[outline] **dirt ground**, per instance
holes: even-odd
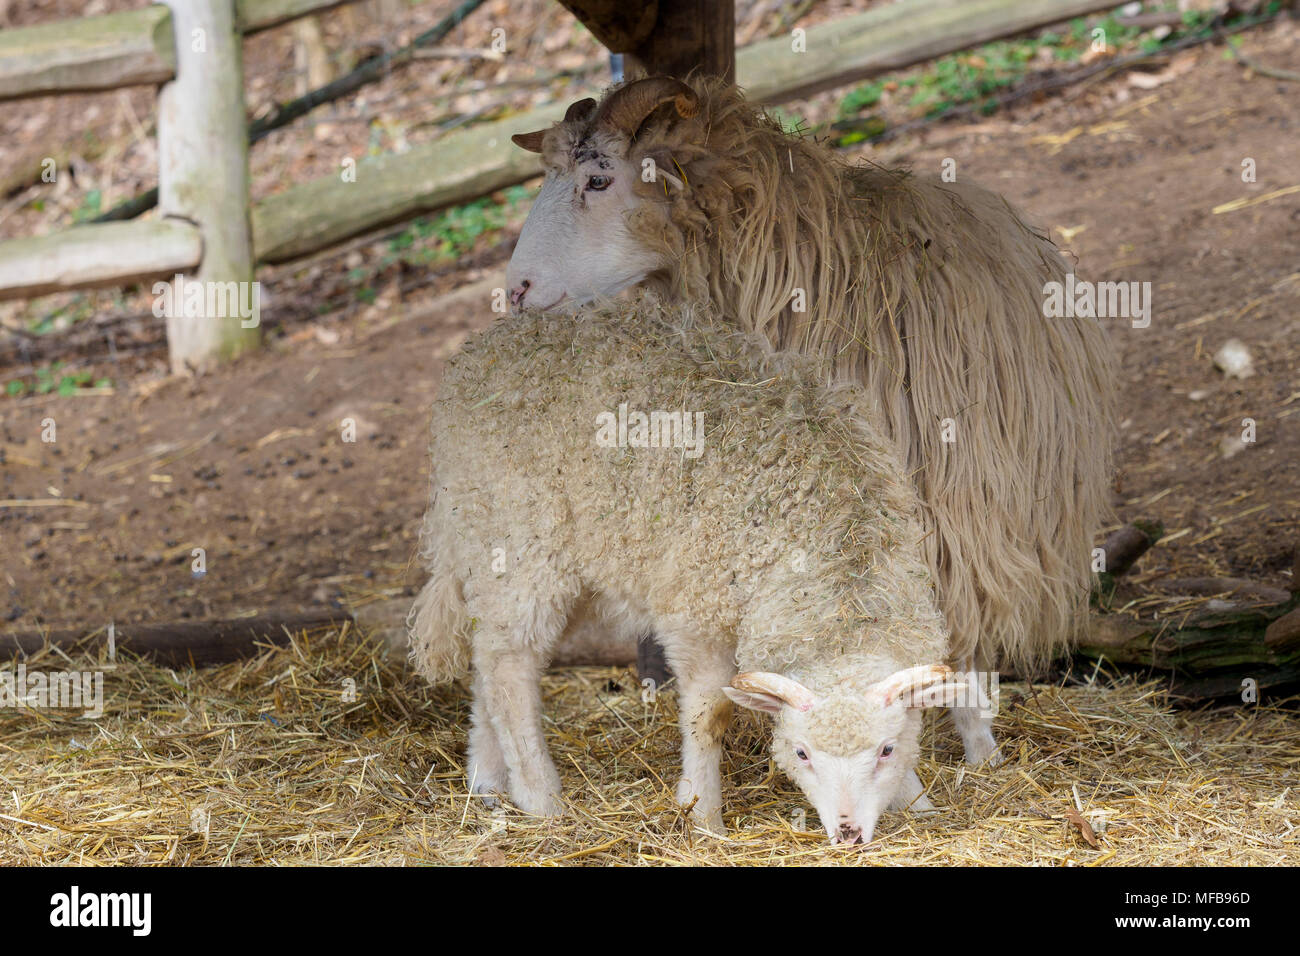
[[[508,257],[508,242],[420,277],[414,292],[402,292],[410,276],[394,275],[370,305],[279,326],[267,351],[198,381],[169,378],[157,336],[138,351],[91,359],[115,387],[72,395],[0,399],[0,618],[6,628],[232,616],[410,594],[421,578],[411,562],[426,489],[426,419],[445,357],[490,317],[489,296]],[[1120,519],[1160,519],[1169,535],[1143,562],[1130,587],[1139,588],[1166,575],[1234,575],[1288,588],[1300,514],[1300,193],[1272,194],[1300,182],[1300,104],[1294,84],[1259,76],[1210,47],[1183,54],[1149,90],[1121,76],[975,123],[945,125],[862,156],[930,171],[955,158],[959,175],[991,185],[1030,213],[1075,257],[1081,278],[1151,282],[1153,310],[1149,329],[1108,322],[1120,365],[1123,414],[1114,497]],[[293,302],[372,246],[265,275],[272,319],[276,302]],[[1246,33],[1243,49],[1264,63],[1300,62],[1300,28],[1284,23]],[[1211,357],[1230,337],[1244,341],[1254,359],[1254,375],[1231,380],[1215,368]],[[1247,417],[1255,421],[1255,443],[1233,442]],[[357,423],[356,443],[344,442],[340,422],[349,417]],[[1241,181],[1245,158],[1254,159],[1257,182]],[[194,548],[204,549],[205,574],[193,573]],[[56,442],[41,441],[46,420],[54,420]],[[1256,203],[1220,212],[1221,205],[1254,199]],[[822,101],[801,105],[815,116]]]

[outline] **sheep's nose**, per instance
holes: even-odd
[[[531,282],[525,279],[520,282],[519,285],[513,288],[510,293],[510,299],[512,304],[517,307],[521,305],[527,292],[531,286]]]
[[[855,826],[849,823],[841,823],[839,827],[838,835],[841,842],[850,844],[858,842],[862,832],[861,827]]]

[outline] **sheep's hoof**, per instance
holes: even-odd
[[[905,796],[897,796],[886,808],[892,811],[909,811],[921,816],[928,816],[940,812],[923,792],[910,799]]]
[[[994,745],[989,749],[981,749],[977,751],[967,753],[966,762],[973,767],[980,767],[991,770],[995,769],[1005,762],[1005,758],[998,746]]]
[[[925,795],[921,795],[910,805],[909,809],[918,816],[927,817],[936,815],[939,811]]]
[[[965,741],[965,760],[971,766],[984,766],[988,769],[996,768],[1004,762],[1004,758],[992,734],[986,733]]]
[[[466,781],[471,793],[482,798],[485,806],[492,809],[499,805],[499,795],[506,792],[507,788],[503,782],[499,783],[490,779],[485,779],[483,775],[474,774],[467,776]]]
[[[718,809],[707,813],[701,813],[697,807],[690,812],[690,820],[692,825],[716,835],[722,836],[726,834],[727,830],[723,820],[722,811]]]
[[[554,817],[562,815],[566,807],[558,794],[543,793],[541,794],[521,794],[512,801],[519,809],[532,816],[545,817]]]

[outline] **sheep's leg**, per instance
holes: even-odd
[[[975,672],[974,658],[968,658],[961,663],[961,673],[971,675],[967,681],[968,687],[963,704],[949,709],[963,744],[967,763],[976,766],[986,763],[991,767],[997,766],[1003,759],[992,731],[991,705],[985,695]]]
[[[913,768],[904,779],[901,787],[888,807],[891,810],[910,810],[919,814],[928,814],[936,812],[936,808],[924,793],[924,786]]]
[[[692,818],[698,825],[717,833],[723,833],[721,761],[723,737],[729,723],[733,706],[722,690],[734,677],[736,669],[730,648],[701,653],[697,641],[691,651],[683,654],[681,647],[670,639],[664,642],[668,663],[679,679],[679,715],[682,739],[682,775],[676,790],[676,799],[683,805],[692,805]]]
[[[508,792],[508,771],[501,745],[493,728],[487,706],[481,671],[475,670],[472,682],[473,700],[471,714],[471,724],[468,736],[468,783],[473,793],[488,796],[486,803],[490,806],[496,806],[496,800],[487,795]]]
[[[535,648],[489,646],[476,649],[474,664],[480,673],[484,710],[490,718],[490,729],[499,749],[507,773],[509,796],[520,809],[534,815],[554,815],[561,812],[561,782],[544,739],[540,680],[545,662],[544,654]],[[486,733],[476,740],[482,746]],[[480,772],[489,768],[480,764]]]

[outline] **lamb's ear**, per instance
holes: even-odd
[[[736,675],[730,687],[724,687],[723,691],[734,703],[747,708],[775,714],[786,705],[801,711],[808,711],[815,705],[815,697],[812,692],[797,681],[779,674],[764,672],[748,672]]]
[[[725,685],[722,689],[724,694],[734,703],[742,707],[771,714],[779,713],[784,706],[784,701],[771,695],[738,690]]]
[[[939,706],[951,706],[966,686],[952,681],[953,671],[945,665],[936,664],[903,669],[875,684],[872,690],[879,695],[882,706],[888,707],[898,702],[909,708],[921,708]]]
[[[542,150],[542,143],[546,132],[545,129],[531,132],[519,134],[514,134],[511,138],[516,145],[530,152],[541,154]]]

